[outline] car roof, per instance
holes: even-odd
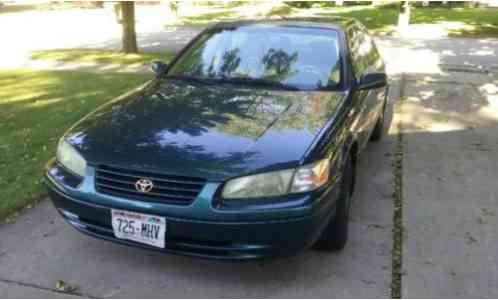
[[[284,18],[272,19],[250,20],[227,22],[221,22],[209,27],[215,29],[232,28],[236,27],[255,26],[261,25],[265,26],[288,27],[318,28],[346,31],[351,25],[359,23],[355,19],[342,17],[303,17],[301,18]]]

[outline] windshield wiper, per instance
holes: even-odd
[[[227,83],[234,83],[251,85],[264,86],[283,89],[288,90],[299,91],[300,89],[294,86],[289,85],[279,82],[267,79],[262,78],[242,77],[224,77],[219,81]]]
[[[207,85],[212,85],[216,83],[214,80],[206,78],[202,78],[190,76],[178,75],[168,75],[170,76],[166,76],[166,78],[178,80],[182,80],[192,82],[199,83]]]

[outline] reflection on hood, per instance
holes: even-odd
[[[76,125],[67,135],[66,139],[78,149],[91,165],[106,164],[124,167],[153,170],[165,173],[201,176],[213,180],[222,180],[226,178],[256,171],[294,165],[300,160],[318,132],[333,114],[341,102],[342,94],[337,92],[302,92],[247,89],[219,86],[190,85],[177,81],[169,80],[153,83],[142,91],[105,105]]]

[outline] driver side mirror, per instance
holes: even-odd
[[[385,87],[387,84],[387,75],[384,73],[370,73],[366,74],[361,78],[357,89],[360,90],[367,90]]]
[[[165,73],[168,67],[169,66],[165,63],[161,61],[152,61],[151,64],[151,69],[153,73],[155,73],[156,78],[158,78]]]

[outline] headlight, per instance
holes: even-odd
[[[63,139],[61,139],[58,146],[57,153],[57,159],[59,163],[69,170],[78,175],[84,177],[86,168],[86,162],[82,156],[68,143]]]
[[[297,169],[295,173],[291,190],[292,193],[297,193],[310,191],[318,188],[322,186],[327,183],[329,179],[330,165],[329,159],[325,159],[315,163],[304,166]]]
[[[222,197],[225,199],[248,198],[279,196],[291,193],[298,193],[311,191],[327,183],[329,176],[329,160],[325,159],[315,163],[294,169],[290,169],[237,178],[229,181],[225,185],[222,192]]]

